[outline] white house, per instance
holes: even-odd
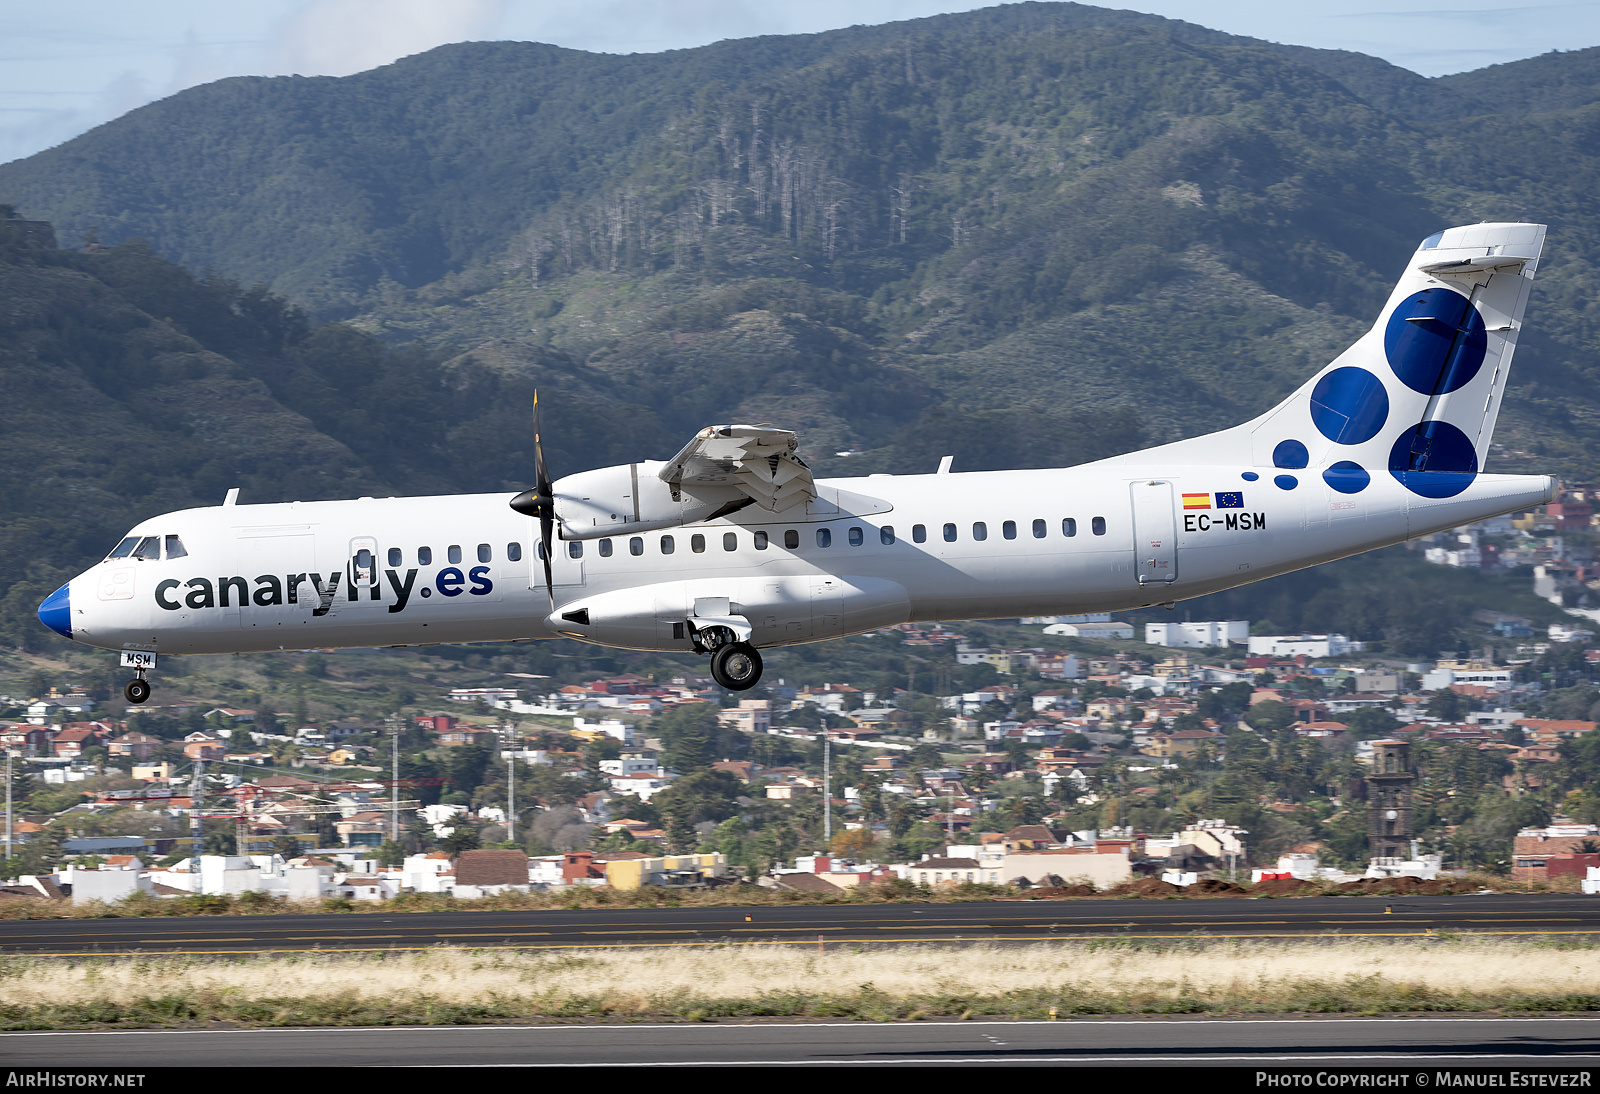
[[[1335,657],[1364,650],[1364,643],[1351,640],[1341,634],[1292,634],[1253,636],[1248,637],[1248,653],[1254,655],[1289,657],[1304,656],[1311,658]]]
[[[1043,634],[1091,639],[1114,639],[1131,640],[1134,636],[1134,626],[1122,622],[1109,621],[1090,623],[1057,623],[1045,627]]]
[[[667,773],[640,773],[606,776],[612,787],[619,795],[635,794],[643,801],[649,801],[652,796],[668,786],[675,776]]]
[[[450,892],[454,884],[454,865],[448,854],[441,851],[407,856],[403,861],[402,878],[404,887],[414,892]]]
[[[1246,620],[1228,621],[1146,623],[1145,628],[1145,643],[1152,645],[1179,648],[1207,648],[1226,647],[1233,643],[1246,643],[1249,638],[1249,625]]]

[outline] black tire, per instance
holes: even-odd
[[[132,704],[143,704],[149,699],[151,692],[151,687],[148,682],[142,679],[135,679],[128,682],[124,690],[125,698]]]
[[[714,681],[728,691],[743,691],[754,687],[760,680],[763,669],[762,659],[755,648],[746,643],[732,643],[720,647],[713,653],[710,668]]]

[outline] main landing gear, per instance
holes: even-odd
[[[710,671],[714,681],[721,687],[730,691],[744,691],[754,687],[762,677],[763,665],[759,652],[748,642],[739,641],[732,628],[725,626],[696,627],[690,622],[691,639],[697,651],[711,655]]]
[[[735,642],[719,647],[712,655],[710,670],[714,681],[720,686],[731,691],[743,691],[754,687],[762,675],[763,665],[760,655],[754,647],[746,643]]]

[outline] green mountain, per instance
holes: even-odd
[[[930,469],[947,452],[961,469],[1070,463],[1225,426],[1269,406],[1365,328],[1417,240],[1447,223],[1527,217],[1553,226],[1491,467],[1600,477],[1600,301],[1583,256],[1600,244],[1600,48],[1554,55],[1433,80],[1358,54],[1280,46],[1151,16],[1066,4],[1020,4],[902,23],[618,58],[519,42],[451,45],[349,78],[235,78],[188,90],[0,170],[0,197],[84,251],[53,251],[17,237],[0,249],[0,359],[10,391],[5,581],[28,575],[18,605],[60,567],[91,556],[135,516],[246,487],[248,499],[517,488],[530,479],[528,404],[540,388],[555,472],[670,453],[702,425],[735,419],[794,427],[823,474]],[[68,497],[72,521],[48,519]]]

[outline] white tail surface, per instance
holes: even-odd
[[[1239,427],[1119,458],[1130,463],[1177,460],[1199,464],[1239,463],[1289,474],[1318,474],[1335,492],[1358,493],[1379,474],[1391,476],[1415,495],[1441,500],[1465,492],[1484,466],[1546,229],[1538,224],[1488,223],[1447,229],[1425,239],[1411,259],[1372,329],[1274,409]]]

